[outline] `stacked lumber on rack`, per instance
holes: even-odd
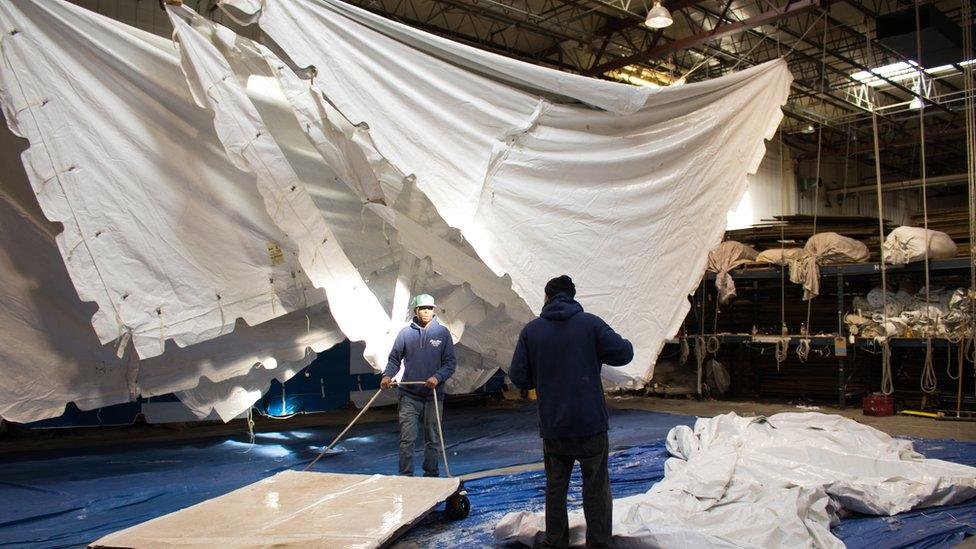
[[[814,234],[814,223],[813,216],[805,215],[793,215],[791,216],[776,216],[772,219],[765,219],[761,222],[750,227],[726,232],[726,239],[748,244],[758,249],[780,248],[780,238],[796,243],[787,245],[801,247],[809,237]],[[835,232],[844,236],[860,240],[869,246],[872,240],[876,249],[879,236],[877,220],[865,217],[841,216],[817,216],[816,232]],[[885,232],[892,229],[896,226],[885,220]]]
[[[967,256],[970,249],[970,226],[969,209],[964,206],[951,208],[933,209],[928,210],[928,229],[940,231],[949,235],[957,245],[958,252],[962,256]],[[914,226],[922,227],[925,221],[923,214],[920,212],[912,216],[911,221]]]
[[[817,216],[816,228],[814,232],[814,217],[809,215],[792,215],[790,216],[776,216],[772,219],[765,220],[748,228],[729,231],[725,235],[727,240],[733,240],[747,244],[759,250],[773,249],[781,247],[780,239],[787,240],[785,247],[802,247],[813,233],[834,232],[847,237],[862,241],[870,249],[872,261],[878,261],[880,251],[877,219],[860,216]],[[896,226],[885,220],[885,234]]]

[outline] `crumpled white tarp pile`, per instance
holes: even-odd
[[[892,515],[913,509],[955,504],[976,497],[976,468],[924,457],[913,450],[911,441],[895,439],[876,429],[839,416],[816,413],[782,413],[768,417],[740,417],[733,413],[697,421],[694,428],[679,425],[670,431],[666,445],[672,457],[665,463],[665,477],[645,494],[614,500],[614,537],[621,547],[810,547],[841,548],[845,546],[829,529],[849,510],[872,515]],[[495,528],[496,539],[530,544],[537,533],[544,530],[544,516],[521,511],[506,515]],[[582,544],[586,532],[581,512],[570,515],[571,543]]]
[[[0,4],[3,58],[0,67],[0,99],[9,128],[29,141],[23,165],[44,217],[63,224],[57,246],[79,298],[79,318],[89,311],[100,346],[119,349],[110,370],[125,372],[107,393],[95,382],[103,365],[74,361],[69,374],[52,359],[44,373],[5,351],[18,332],[4,331],[0,365],[29,375],[76,378],[53,391],[28,379],[0,386],[12,420],[24,421],[53,416],[60,402],[106,405],[163,390],[180,391],[202,415],[216,405],[227,420],[256,399],[255,370],[266,374],[290,359],[304,363],[343,336],[365,343],[367,361],[381,367],[391,339],[405,319],[410,294],[433,293],[442,307],[441,318],[467,352],[447,390],[458,392],[475,388],[508,362],[519,329],[541,306],[543,284],[552,276],[567,272],[576,280],[581,302],[635,342],[638,357],[612,381],[636,387],[648,379],[664,339],[678,330],[710,249],[721,238],[726,211],[734,207],[779,121],[791,79],[784,61],[776,61],[719,79],[663,90],[630,87],[533,66],[440,39],[336,1],[290,0],[227,2],[239,18],[249,14],[290,58],[282,59],[263,46],[221,27],[182,6],[167,6],[175,41],[161,39],[58,0],[14,0]],[[238,318],[250,327],[251,352],[228,357],[224,347],[198,347],[239,332]],[[280,319],[291,319],[275,344],[260,329]],[[316,79],[303,81],[290,65],[316,66]],[[44,319],[47,311],[12,312]],[[49,398],[42,410],[27,403]]]
[[[853,311],[845,315],[845,323],[850,335],[868,338],[891,337],[933,337],[946,338],[955,341],[969,336],[970,301],[966,288],[949,289],[933,288],[928,292],[923,288],[912,294],[903,288],[895,292],[889,291],[883,297],[881,287],[875,287],[867,295],[855,297],[852,303]]]

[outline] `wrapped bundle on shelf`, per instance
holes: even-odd
[[[832,232],[824,232],[813,235],[807,242],[804,249],[808,254],[816,257],[819,264],[852,263],[867,261],[870,255],[867,246],[860,241]]]
[[[783,266],[787,266],[791,260],[796,260],[801,258],[806,254],[803,248],[772,248],[760,252],[757,256],[756,261],[762,263],[766,263]]]
[[[804,291],[803,300],[808,300],[819,294],[819,265],[838,263],[853,263],[867,261],[870,256],[867,246],[862,242],[831,232],[824,232],[813,235],[807,242],[804,248],[805,254],[798,258],[789,261],[791,282],[803,285]]]
[[[895,229],[888,235],[883,245],[885,263],[894,264],[904,264],[925,259],[927,249],[929,259],[944,259],[956,257],[958,251],[955,242],[946,233],[919,227],[902,226]]]
[[[724,241],[708,254],[708,261],[707,270],[716,273],[715,284],[718,294],[720,303],[724,304],[736,295],[735,285],[730,274],[730,271],[746,263],[756,259],[758,252],[751,247],[736,241]]]

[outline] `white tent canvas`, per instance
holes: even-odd
[[[408,297],[417,292],[433,293],[443,307],[439,314],[465,352],[449,391],[475,389],[509,360],[519,328],[540,309],[545,280],[562,272],[574,276],[582,303],[635,343],[636,359],[610,380],[622,386],[639,386],[649,377],[662,342],[678,329],[710,248],[720,239],[726,212],[734,207],[780,118],[791,78],[782,60],[711,81],[654,91],[547,70],[451,43],[339,3],[316,0],[273,0],[251,18],[288,54],[286,59],[183,8],[169,8],[177,42],[158,38],[60,1],[14,0],[0,5],[4,55],[0,69],[0,99],[10,129],[30,142],[22,160],[44,217],[65,226],[56,241],[72,285],[90,316],[102,353],[132,345],[136,367],[126,367],[124,388],[61,391],[55,400],[107,404],[162,390],[199,391],[200,379],[231,384],[218,391],[183,395],[204,413],[216,404],[233,401],[220,415],[242,411],[273,375],[283,378],[342,337],[365,342],[366,358],[380,369],[391,337],[406,319]],[[246,328],[251,352],[236,353],[216,343]],[[310,83],[289,68],[314,64],[319,75]],[[40,386],[13,399],[25,403],[42,396]],[[3,368],[25,370],[23,356],[3,362]],[[52,405],[18,419],[51,417]],[[233,11],[239,17],[255,6],[235,1]],[[79,376],[93,376],[84,359]]]
[[[513,290],[537,313],[543,303],[540,289],[554,274],[569,273],[577,280],[582,302],[635,342],[636,358],[630,366],[607,373],[618,385],[639,386],[648,378],[664,339],[676,332],[688,308],[685,296],[697,285],[707,251],[720,239],[726,214],[744,192],[747,174],[756,172],[764,153],[763,137],[770,138],[780,119],[791,78],[782,60],[727,77],[672,89],[650,90],[588,79],[514,61],[441,39],[333,0],[280,0],[262,3],[228,0],[222,2],[258,25],[287,54],[294,66],[316,68],[316,83],[301,85],[281,76],[278,81],[293,104],[300,95],[322,96],[344,119],[368,129],[370,150],[412,179],[449,225],[458,229],[494,274],[511,276]],[[303,119],[311,135],[315,120]]]

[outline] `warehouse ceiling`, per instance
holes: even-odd
[[[960,25],[965,15],[960,0],[938,0],[921,4],[922,72],[915,68],[915,3],[909,0],[875,0],[828,3],[824,0],[664,0],[675,24],[658,31],[643,25],[650,4],[645,0],[350,0],[355,5],[415,27],[503,55],[565,71],[641,85],[677,85],[718,76],[786,55],[795,79],[781,132],[799,160],[846,158],[858,166],[861,183],[873,182],[875,168],[872,111],[876,114],[882,176],[885,182],[915,179],[920,176],[920,111],[925,121],[927,177],[950,176],[967,172],[965,113],[965,58]],[[166,37],[171,32],[156,0],[72,0],[83,6]],[[211,10],[213,0],[187,0],[187,4],[223,23],[234,26],[219,10]],[[253,27],[240,32],[253,35]]]

